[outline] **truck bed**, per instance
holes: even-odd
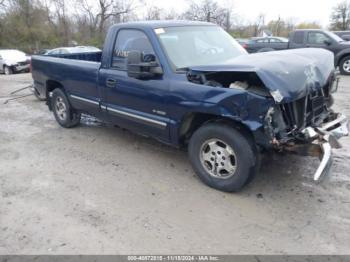
[[[52,82],[55,81],[62,84],[68,92],[72,91],[76,94],[84,94],[84,96],[98,97],[97,81],[98,77],[98,73],[101,63],[101,52],[95,53],[64,54],[50,56],[38,55],[32,57],[32,69],[33,79],[35,79],[34,84],[38,90],[46,90],[48,80]]]
[[[92,61],[97,62],[101,62],[102,52],[86,52],[82,53],[66,54],[47,55],[44,56],[46,56],[62,58],[69,59],[77,60]]]

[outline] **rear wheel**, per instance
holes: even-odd
[[[339,69],[341,73],[341,74],[346,75],[350,75],[350,56],[348,56],[344,58],[340,61],[339,65]]]
[[[191,138],[189,146],[189,157],[195,171],[203,182],[209,186],[222,191],[231,192],[240,190],[243,186],[247,184],[257,171],[258,159],[256,152],[253,148],[253,144],[247,137],[228,125],[216,123],[212,123],[202,127],[195,132]]]
[[[53,92],[51,99],[51,106],[56,120],[62,127],[69,128],[76,126],[80,123],[80,119],[81,115],[74,110],[69,103],[67,97],[64,92],[60,89],[55,89]]]

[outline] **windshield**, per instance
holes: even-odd
[[[338,42],[344,42],[344,39],[343,39],[337,35],[332,32],[327,32],[328,36],[329,36],[333,39]]]
[[[225,63],[227,61],[243,54],[247,54],[243,47],[221,28],[216,26],[188,26],[186,27],[180,27],[158,28],[155,31],[167,55],[175,70],[180,71],[189,67],[194,66],[208,65]]]

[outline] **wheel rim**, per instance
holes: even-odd
[[[63,97],[58,97],[56,98],[55,107],[56,113],[58,117],[60,120],[65,121],[67,116],[67,113],[66,106],[62,98]]]
[[[346,70],[346,72],[350,73],[350,60],[346,60],[343,64],[343,68],[345,72]]]
[[[204,142],[200,150],[200,161],[203,167],[211,177],[222,179],[227,179],[231,177],[235,174],[237,167],[236,156],[233,149],[226,143],[221,140],[217,139],[211,139]]]

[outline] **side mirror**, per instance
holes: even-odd
[[[328,45],[328,46],[332,44],[332,42],[331,41],[326,39],[325,41],[324,39],[324,44]]]
[[[127,73],[129,77],[140,79],[150,79],[163,74],[162,68],[160,66],[156,61],[156,57],[152,54],[148,54],[144,55],[139,51],[134,50],[136,51],[130,51],[128,52],[127,63]]]

